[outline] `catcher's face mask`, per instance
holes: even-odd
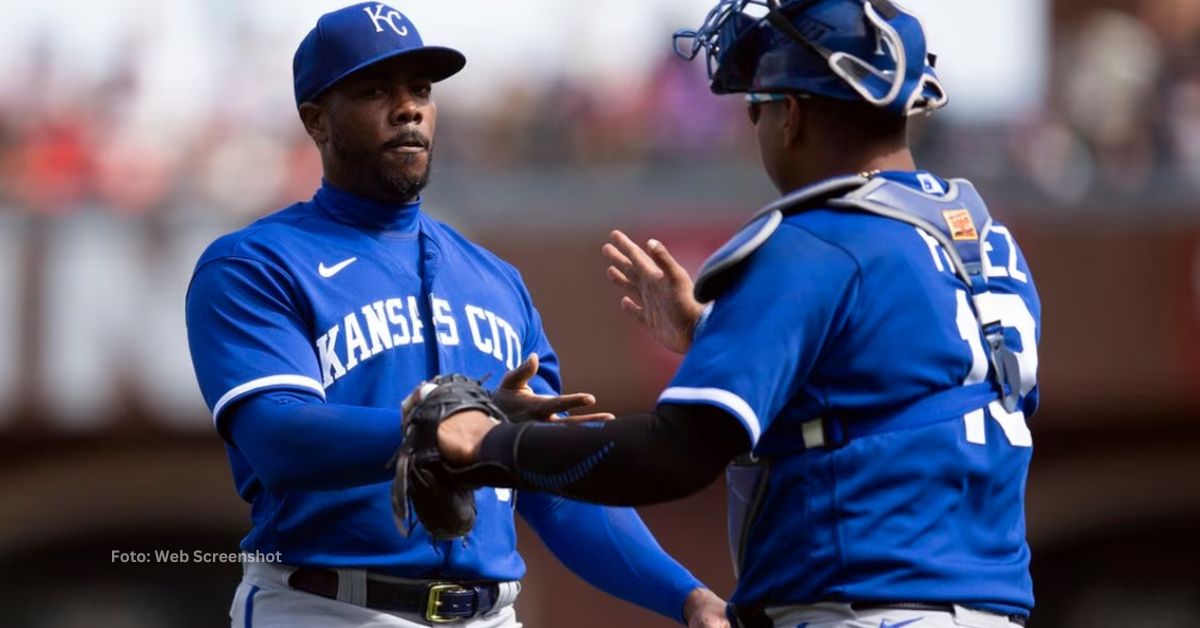
[[[947,98],[933,68],[934,57],[926,52],[924,31],[919,19],[887,0],[732,0],[721,0],[697,30],[682,30],[675,32],[675,50],[681,56],[689,60],[705,52],[712,89],[715,93],[768,92],[800,92],[847,100],[862,100],[902,116],[931,111],[946,105]]]

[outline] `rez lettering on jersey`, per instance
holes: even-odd
[[[1016,244],[1010,231],[1004,226],[992,225],[985,237],[983,244],[985,254],[982,257],[984,272],[988,278],[1008,277],[1023,283],[1028,283],[1028,276],[1018,268],[1018,257]],[[953,267],[948,255],[937,240],[920,229],[915,229],[916,233],[921,237],[928,247],[934,263],[939,272],[953,273]]]
[[[1019,295],[987,291],[973,298],[974,306],[982,318],[999,321],[1003,327],[1015,330],[1021,347],[1015,353],[1021,377],[1021,396],[1027,395],[1036,384],[1038,361],[1036,342],[1036,323],[1024,300]],[[999,425],[1010,445],[1017,447],[1032,447],[1032,438],[1023,411],[1008,412],[997,400],[963,415],[966,441],[974,444],[986,445],[985,415],[990,415]],[[1018,251],[1011,232],[1003,226],[993,225],[984,242],[984,274],[989,278],[1008,278],[1021,283],[1029,283],[1028,275],[1018,267]],[[969,303],[967,291],[956,290],[956,322],[960,336],[968,346],[972,359],[971,367],[963,381],[963,385],[978,384],[986,379],[989,369],[977,318]],[[920,229],[915,231],[927,245],[938,272],[953,273],[951,261],[938,241]]]
[[[320,363],[323,387],[328,387],[367,360],[381,353],[403,347],[424,344],[427,338],[416,295],[375,301],[345,315],[342,320],[316,339],[314,347]],[[522,345],[520,337],[511,324],[497,314],[478,306],[467,304],[462,311],[475,348],[503,363],[510,371],[522,361]],[[449,301],[431,295],[430,306],[437,344],[448,347],[460,345],[460,324]]]

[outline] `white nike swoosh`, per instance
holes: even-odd
[[[349,265],[353,263],[357,260],[357,257],[352,257],[327,268],[323,262],[319,264],[318,269],[319,274],[324,278],[331,278]]]

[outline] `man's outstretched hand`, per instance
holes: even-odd
[[[576,409],[593,406],[596,402],[595,396],[588,393],[577,393],[561,395],[541,395],[534,392],[529,383],[536,374],[539,367],[539,359],[536,353],[530,355],[522,364],[505,374],[499,386],[493,395],[493,400],[512,422],[517,423],[527,421],[566,421],[577,422],[613,419],[612,413],[593,413],[559,417],[559,415]]]
[[[640,323],[665,347],[678,353],[685,353],[691,344],[693,334],[704,307],[693,297],[693,281],[687,272],[673,257],[662,243],[656,240],[649,240],[645,250],[619,230],[610,233],[610,242],[604,245],[603,253],[610,265],[607,270],[608,278],[626,293],[621,302],[621,307],[627,314]]]

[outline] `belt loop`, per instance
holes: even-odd
[[[956,604],[952,606],[954,618],[964,626],[970,626],[982,628],[1008,628],[1012,622],[1011,618],[1005,615],[982,610],[974,609]]]
[[[804,445],[806,449],[814,449],[824,447],[826,443],[824,419],[819,418],[804,422],[801,426]]]
[[[498,594],[492,609],[501,609],[514,604],[521,590],[521,585],[520,581],[507,581],[498,583]]]
[[[359,606],[366,606],[367,600],[367,574],[366,570],[344,569],[335,570],[338,576],[338,585],[337,600]]]
[[[291,588],[289,580],[296,567],[284,564],[249,561],[242,561],[241,565],[244,578],[255,584],[280,587],[287,589]]]
[[[805,449],[812,449],[823,448],[836,449],[845,445],[849,441],[847,433],[842,421],[835,417],[820,417],[801,424],[801,431]]]
[[[291,588],[290,583],[290,578],[297,568],[289,565],[272,565],[263,563],[266,565],[268,571],[279,578],[279,584],[285,588]]]

